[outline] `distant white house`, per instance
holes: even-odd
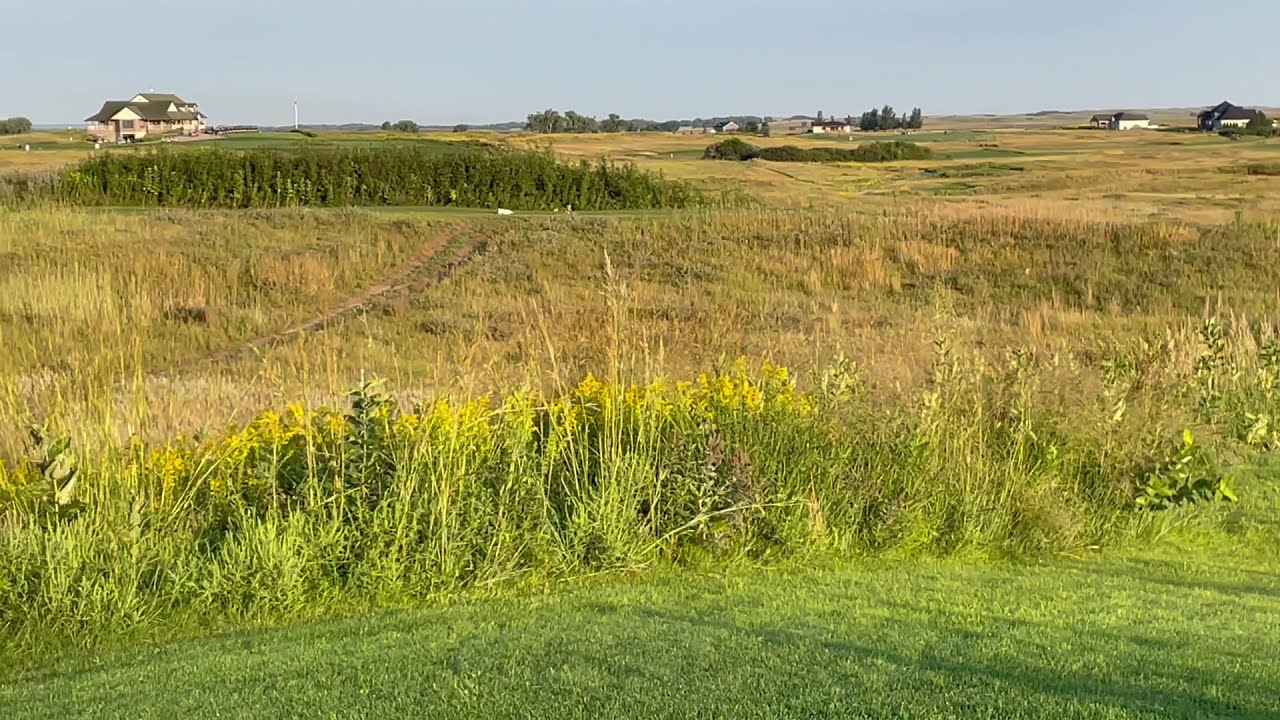
[[[850,121],[830,120],[829,121],[815,122],[812,126],[811,132],[814,134],[848,134],[853,132],[854,127]]]
[[[1151,125],[1150,119],[1147,115],[1139,113],[1125,112],[1121,111],[1112,116],[1109,125],[1109,129],[1121,131],[1137,129],[1149,129]]]
[[[715,125],[714,130],[720,133],[731,133],[740,131],[740,126],[734,121],[724,121]]]
[[[1093,115],[1089,121],[1089,125],[1100,129],[1121,130],[1146,129],[1154,127],[1151,123],[1150,118],[1144,114],[1124,111],[1114,113]]]
[[[764,131],[766,135],[771,137],[778,136],[806,134],[811,132],[814,122],[812,119],[803,117],[789,119],[775,120],[767,121],[764,125]]]

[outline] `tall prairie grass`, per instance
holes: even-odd
[[[613,362],[600,328],[618,326],[617,349],[635,371],[627,381],[699,374],[725,357],[748,356],[798,368],[821,366],[841,354],[857,361],[875,394],[926,384],[936,339],[946,336],[958,353],[1000,362],[1005,348],[1019,347],[1093,374],[1061,381],[1095,383],[1107,359],[1158,346],[1155,375],[1183,378],[1197,361],[1201,324],[1219,317],[1230,347],[1255,348],[1275,337],[1280,294],[1280,230],[1268,223],[1194,225],[1172,221],[1123,222],[1036,216],[1032,211],[992,210],[977,216],[962,208],[910,206],[895,212],[720,210],[641,218],[529,218],[473,223],[466,233],[487,239],[489,249],[447,282],[369,308],[312,334],[174,375],[167,372],[288,327],[366,289],[447,227],[439,218],[364,210],[172,211],[127,212],[49,207],[0,214],[0,417],[0,457],[17,457],[25,421],[55,419],[83,445],[119,444],[135,433],[151,439],[202,429],[296,399],[331,404],[364,372],[388,378],[410,396],[503,393],[527,386],[549,395]],[[616,309],[601,291],[612,283],[620,290]]]
[[[1205,324],[1198,363],[1186,377],[1152,378],[1161,350],[1111,358],[1093,383],[1058,361],[1015,348],[994,365],[938,342],[925,386],[890,397],[870,392],[866,375],[846,359],[798,378],[782,367],[738,362],[686,382],[585,379],[552,396],[526,389],[497,398],[396,400],[373,382],[350,391],[344,409],[297,402],[212,431],[78,453],[71,440],[45,428],[33,430],[27,459],[0,466],[0,614],[12,648],[60,637],[87,641],[117,632],[145,631],[197,616],[205,623],[270,621],[352,607],[401,603],[455,593],[668,565],[892,554],[1034,556],[1081,552],[1159,534],[1192,520],[1216,499],[1240,499],[1220,464],[1253,452],[1279,450],[1280,346],[1229,347],[1214,322]]]
[[[1139,509],[1141,497],[1169,506],[1232,493],[1217,465],[1280,447],[1280,364],[1275,319],[1280,249],[1274,224],[1121,223],[936,208],[875,212],[725,210],[643,218],[553,218],[475,224],[490,248],[448,281],[273,348],[180,373],[151,373],[282,328],[357,292],[421,248],[442,223],[366,211],[114,212],[46,207],[0,215],[0,424],[0,622],[20,644],[51,634],[83,638],[195,616],[233,622],[322,612],[340,603],[367,605],[666,564],[898,553],[1047,554],[1113,544],[1194,516]],[[370,385],[343,397],[362,372],[392,379],[386,398]],[[40,426],[24,444],[24,425]]]
[[[763,559],[819,553],[1031,553],[1074,551],[1114,541],[1138,531],[1145,519],[1133,503],[1155,456],[1138,441],[1057,414],[1030,394],[1025,361],[1002,368],[966,368],[940,353],[929,391],[888,405],[869,399],[854,367],[837,363],[802,391],[786,370],[767,365],[753,372],[745,363],[689,382],[628,385],[587,379],[557,398],[521,391],[498,400],[438,401],[402,408],[371,385],[352,393],[348,411],[295,405],[206,436],[147,443],[139,439],[119,450],[78,457],[60,440],[36,433],[32,458],[0,474],[0,617],[16,636],[58,633],[74,636],[152,625],[185,613],[240,622],[322,610],[328,602],[395,602],[472,588],[704,560]]]

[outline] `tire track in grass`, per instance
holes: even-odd
[[[281,343],[295,336],[324,329],[334,323],[399,295],[420,292],[450,277],[467,262],[486,248],[488,242],[483,238],[475,237],[458,244],[458,239],[474,229],[468,226],[449,228],[430,240],[415,256],[393,269],[374,285],[355,295],[281,331],[258,336],[192,361],[175,366],[166,371],[152,372],[152,376],[171,376],[231,359],[247,351],[259,351]]]

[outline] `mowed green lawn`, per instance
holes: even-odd
[[[1244,562],[1197,552],[1191,562],[1168,550],[1158,556],[999,567],[924,562],[784,573],[753,572],[719,579],[670,576],[642,583],[564,589],[533,598],[486,601],[422,611],[388,612],[340,622],[233,635],[78,660],[12,679],[0,691],[0,717],[201,718],[208,717],[669,718],[1273,718],[1280,717],[1280,575]]]

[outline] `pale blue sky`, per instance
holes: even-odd
[[[829,0],[653,0],[427,1],[395,0],[213,0],[207,9],[188,9],[189,1],[136,0],[114,9],[96,0],[16,0],[0,13],[0,116],[27,115],[38,123],[78,123],[106,100],[153,88],[197,100],[215,123],[290,123],[292,97],[300,96],[304,122],[371,122],[409,117],[424,123],[507,121],[550,106],[592,114],[669,119],[731,114],[856,113],[874,105],[920,106],[932,114],[1205,105],[1228,99],[1241,104],[1280,105],[1280,0],[921,0],[869,3]]]

